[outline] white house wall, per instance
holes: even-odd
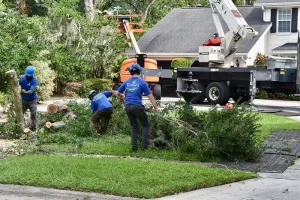
[[[267,44],[268,44],[266,50],[266,55],[269,56],[273,55],[273,49],[282,45],[286,43],[293,43],[297,42],[297,33],[270,33],[270,30],[267,35],[268,35]],[[271,9],[266,9],[265,7],[265,16],[266,21],[270,21],[271,13]],[[300,26],[300,9],[298,9],[298,29]]]
[[[271,20],[271,9],[266,9],[265,7],[264,12],[263,18],[265,19],[262,19],[266,22],[270,22]]]
[[[257,53],[262,53],[260,54],[266,55],[266,50],[265,52],[267,45],[268,47],[268,34],[262,34],[262,36],[260,38],[256,43],[251,49],[248,54],[247,65],[248,66],[252,66],[256,57]]]

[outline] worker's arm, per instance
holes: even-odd
[[[123,93],[125,90],[126,82],[123,82],[121,86],[119,87],[117,91],[115,91],[115,95],[121,99],[122,100],[124,100],[125,96],[124,97]]]
[[[117,91],[110,89],[109,88],[110,93],[114,95],[118,98],[119,98],[122,103],[124,99],[125,98],[123,94],[122,94]]]
[[[157,112],[158,110],[158,106],[152,94],[151,94],[149,95],[148,96],[148,97],[151,103]]]
[[[27,91],[23,89],[22,90],[21,92],[24,94],[32,94],[36,91],[37,85],[37,81],[35,78],[32,82],[32,84],[31,88]]]
[[[155,109],[157,112],[158,110],[158,106],[152,94],[151,93],[149,88],[146,82],[145,82],[143,86],[143,91],[146,96],[148,96],[148,98]]]
[[[102,92],[102,94],[103,94],[108,98],[113,94],[110,89],[107,91]]]
[[[110,89],[109,88],[110,93],[118,97],[117,91]]]
[[[94,101],[92,101],[91,104],[92,113],[94,114],[97,110],[97,107]]]

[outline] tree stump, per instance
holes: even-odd
[[[20,91],[19,80],[15,71],[14,70],[10,70],[5,73],[8,75],[9,75],[9,80],[14,96],[14,104],[16,116],[17,124],[18,124],[18,128],[22,131],[24,130],[24,122],[22,110],[22,106],[21,95]]]
[[[25,128],[23,131],[23,134],[22,134],[20,139],[25,140],[29,139],[28,138],[28,134],[30,133],[30,129],[29,128]]]

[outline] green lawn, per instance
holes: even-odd
[[[27,155],[23,156],[13,156],[0,160],[0,182],[7,184],[16,184],[29,185],[67,189],[82,191],[92,191],[124,196],[130,196],[144,198],[153,198],[175,193],[219,185],[232,182],[256,177],[254,173],[249,173],[233,170],[233,174],[229,171],[225,169],[212,168],[200,166],[195,164],[190,164],[160,161],[139,160],[135,160],[116,158],[97,158],[41,155]]]
[[[271,133],[275,130],[300,130],[300,122],[283,116],[273,115],[275,114],[260,113],[261,120],[258,122],[262,125],[260,129],[260,134],[258,134],[257,141],[259,143],[264,142]]]

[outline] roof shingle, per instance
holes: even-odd
[[[138,42],[141,52],[146,53],[198,53],[198,48],[205,42],[212,37],[213,33],[217,32],[212,16],[212,12],[211,8],[175,8],[160,21],[150,30],[141,37]],[[236,53],[248,53],[253,46],[264,32],[270,27],[271,22],[263,22],[263,12],[261,8],[247,7],[238,7],[238,9],[249,25],[255,29],[260,34],[254,39],[247,39],[243,40]],[[222,18],[220,17],[225,34],[229,30]],[[134,52],[132,49],[128,49],[125,54],[129,54]]]
[[[295,43],[286,43],[282,45],[273,49],[274,50],[297,50],[297,45],[299,44]]]

